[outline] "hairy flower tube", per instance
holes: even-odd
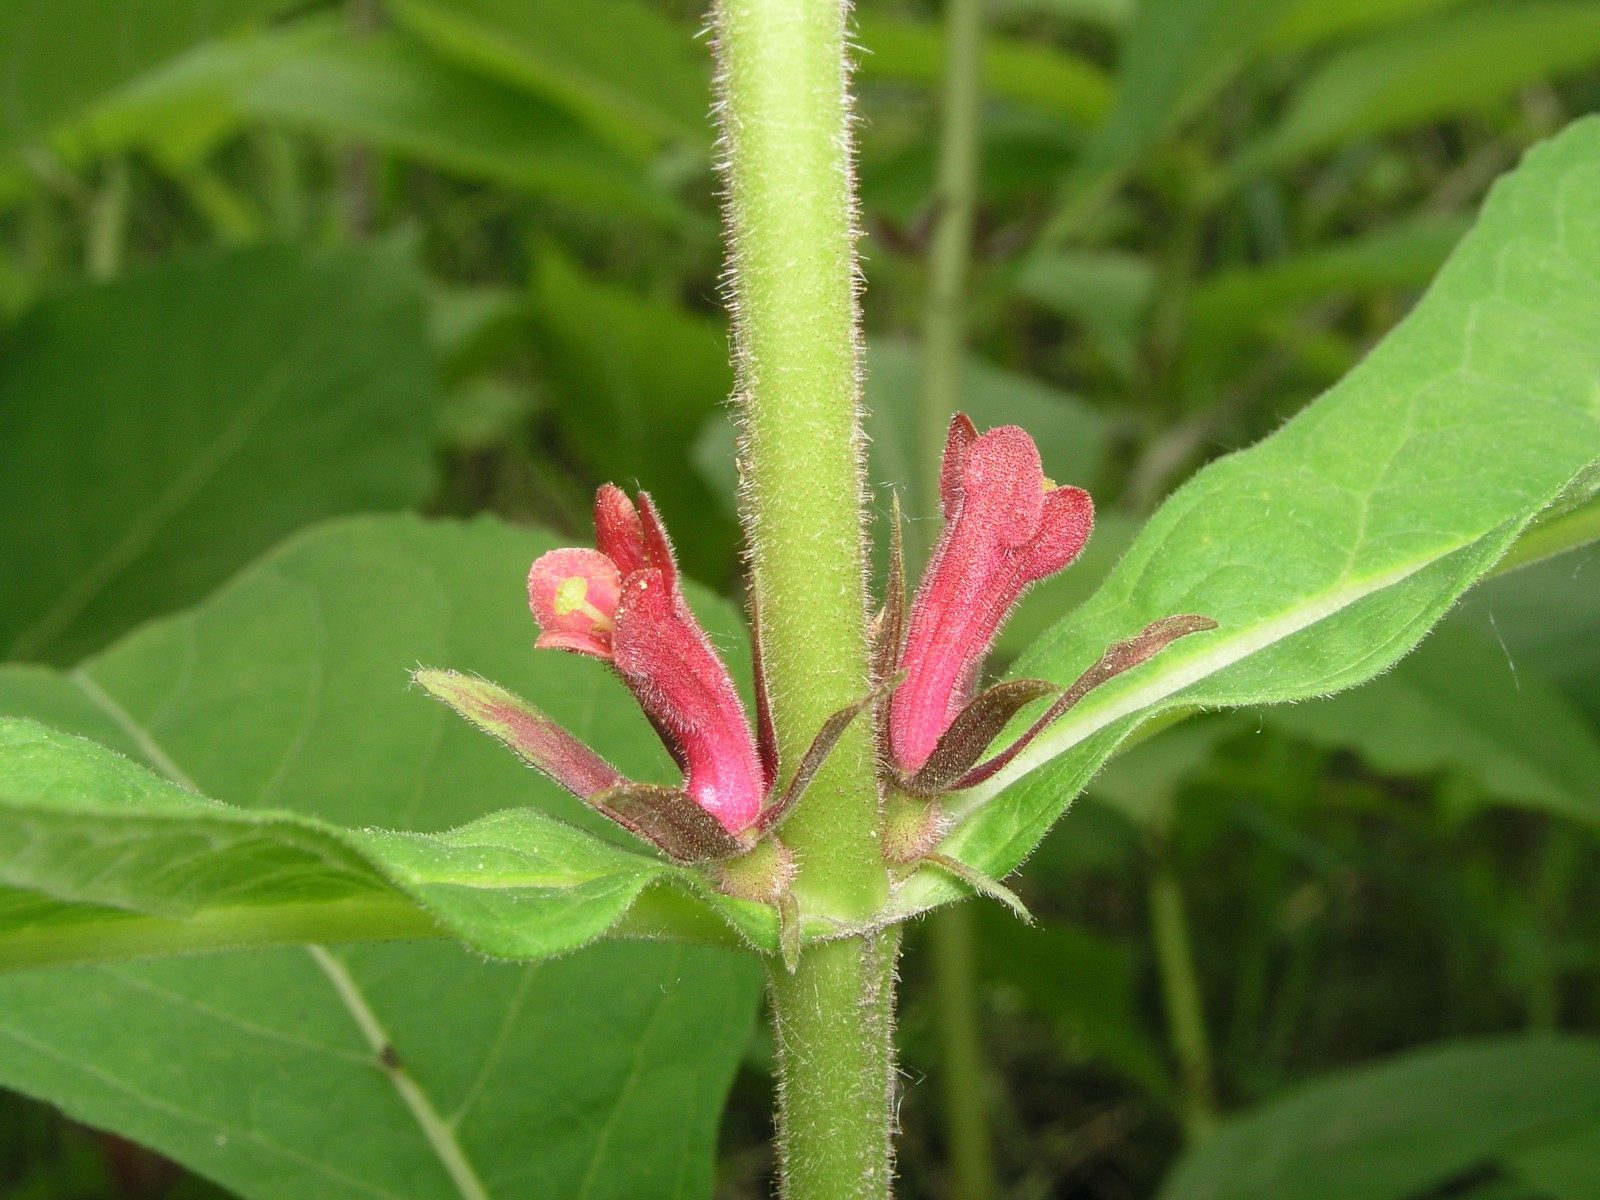
[[[1030,585],[1063,569],[1079,555],[1093,528],[1093,503],[1087,492],[1073,486],[1058,487],[1045,477],[1037,448],[1027,433],[1016,426],[1003,426],[979,435],[969,418],[959,413],[950,425],[941,473],[940,492],[945,524],[915,598],[898,664],[905,678],[893,694],[888,725],[891,760],[900,771],[910,776],[923,767],[961,712],[971,703],[978,673],[1002,625]]]
[[[927,798],[973,786],[992,775],[1092,688],[1151,657],[1178,637],[1214,626],[1206,617],[1169,617],[1110,649],[1068,689],[1037,679],[1013,679],[975,695],[978,675],[1000,629],[1029,586],[1062,570],[1079,556],[1092,530],[1095,509],[1087,491],[1057,484],[1045,477],[1039,453],[1030,435],[1016,426],[1002,426],[980,434],[967,416],[957,413],[950,426],[941,470],[940,495],[945,523],[907,617],[900,615],[899,553],[894,554],[896,576],[880,630],[880,662],[893,665],[899,679],[880,727],[880,746],[892,782],[899,791]],[[1022,708],[1049,695],[1057,698],[1048,711],[1008,748],[981,765],[976,764],[988,746]],[[938,821],[929,820],[925,836],[931,837]]]
[[[599,489],[595,507],[597,551],[556,549],[534,562],[528,578],[530,605],[542,631],[535,645],[559,648],[610,661],[646,713],[684,775],[684,791],[731,834],[740,835],[758,820],[769,785],[741,700],[727,670],[682,596],[671,546],[648,494],[641,495],[637,509],[620,489],[608,484]]]
[[[758,745],[730,674],[683,597],[670,540],[647,493],[636,504],[612,484],[600,487],[595,504],[596,549],[562,547],[535,560],[528,574],[528,602],[540,629],[535,647],[565,650],[608,662],[631,691],[684,777],[680,788],[627,781],[597,753],[525,701],[486,680],[428,668],[415,673],[417,682],[573,793],[680,862],[725,860],[749,854],[802,792],[848,723],[868,702],[843,710],[824,724],[780,797],[774,794],[776,751],[766,722]],[[740,886],[753,898],[770,899],[787,884],[787,857],[779,850],[760,887]]]

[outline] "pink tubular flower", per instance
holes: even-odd
[[[562,549],[549,552],[534,563],[529,575],[530,606],[542,630],[536,646],[564,649],[610,661],[642,707],[685,776],[683,790],[731,834],[740,835],[758,819],[769,785],[739,696],[727,670],[681,594],[671,546],[648,494],[641,494],[637,509],[621,490],[609,484],[600,489],[594,506],[598,550]]]
[[[1028,434],[1016,426],[1002,426],[979,435],[970,419],[958,413],[950,427],[941,474],[941,502],[946,523],[915,598],[898,664],[904,677],[891,699],[888,727],[889,752],[896,769],[910,777],[927,763],[947,731],[972,701],[976,678],[999,630],[1028,586],[1061,570],[1079,555],[1093,528],[1093,503],[1087,492],[1075,487],[1056,486],[1044,476],[1038,451]]]
[[[876,693],[832,715],[817,733],[780,795],[775,788],[777,753],[769,722],[763,719],[760,743],[753,739],[741,700],[723,663],[683,597],[671,545],[649,496],[641,493],[637,505],[609,483],[599,490],[595,502],[596,549],[564,548],[542,555],[528,575],[529,603],[541,630],[535,646],[571,651],[609,662],[630,689],[685,777],[680,788],[628,781],[593,750],[529,703],[486,679],[427,667],[414,672],[413,681],[572,793],[681,863],[721,863],[720,885],[727,893],[783,905],[793,861],[774,838],[766,841],[805,790],[850,722],[874,701]],[[758,713],[766,712],[760,671],[756,676]]]

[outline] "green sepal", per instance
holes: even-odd
[[[521,697],[490,681],[449,670],[422,668],[413,673],[412,681],[515,752],[519,757],[582,799],[626,783],[624,777],[588,746]]]
[[[941,853],[928,853],[920,860],[922,864],[935,867],[955,876],[980,893],[1005,904],[1018,918],[1031,925],[1035,923],[1035,919],[1016,894],[992,877],[961,861]]]

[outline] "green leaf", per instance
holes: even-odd
[[[981,114],[982,171],[978,179],[978,202],[981,209],[1012,209],[1018,205],[1032,206],[1054,187],[1083,146],[1084,130],[1042,110],[1011,104],[985,104]],[[897,234],[897,254],[911,249],[920,238],[931,213],[930,198],[938,183],[938,128],[919,117],[902,124],[899,120],[878,125],[869,118],[862,126],[860,198],[868,223]],[[885,105],[897,112],[904,108],[905,89],[895,86],[882,89],[881,98],[866,94],[862,100],[869,110]],[[998,272],[981,295],[974,295],[974,303],[983,308],[1003,301],[1008,281]]]
[[[253,1200],[565,1196],[709,1196],[718,1112],[753,1017],[760,972],[717,951],[640,944],[606,945],[532,967],[495,964],[448,946],[427,942],[312,951],[294,949],[161,963],[37,971],[0,980],[0,1082],[57,1103],[77,1118],[141,1139]],[[533,650],[522,587],[528,563],[553,540],[489,520],[460,524],[394,517],[347,519],[286,543],[191,612],[147,626],[71,672],[0,667],[0,713],[34,715],[93,735],[245,811],[228,826],[242,845],[261,824],[325,849],[326,821],[362,842],[367,859],[419,863],[419,880],[444,851],[470,877],[479,861],[509,866],[526,831],[559,828],[537,811],[494,812],[523,805],[583,822],[593,817],[497,745],[405,681],[410,667],[429,662],[491,674],[527,696],[635,778],[672,780],[675,771],[625,690],[594,662]],[[490,927],[498,900],[445,879],[437,896]],[[628,920],[655,918],[675,904],[721,926],[685,893],[651,890]],[[253,876],[205,871],[197,862],[162,857],[173,879],[222,888]],[[505,936],[536,935],[546,897],[532,893]],[[117,870],[92,871],[93,845],[83,844],[80,888],[113,887]],[[736,634],[738,618],[725,606],[700,604],[715,634]],[[352,887],[367,877],[359,855],[348,852],[336,877]],[[429,832],[469,824],[439,837],[364,832],[375,824]],[[173,808],[197,805],[169,787],[148,783]],[[582,844],[605,861],[636,856]],[[284,805],[303,815],[273,827]],[[7,834],[0,842],[9,859],[20,845]],[[110,769],[101,751],[85,769]]]
[[[0,945],[0,970],[66,961],[259,944],[453,935],[484,954],[513,959],[545,958],[586,944],[610,929],[645,888],[668,872],[663,862],[623,850],[529,808],[507,810],[439,835],[344,829],[284,810],[240,809],[207,800],[96,744],[29,721],[0,719]]]
[[[0,839],[17,874],[11,886],[94,908],[67,917],[100,925],[80,930],[81,951],[15,926],[17,966],[54,954],[76,958],[139,952],[137,938],[164,938],[174,948],[249,941],[256,921],[266,942],[306,936],[290,921],[342,920],[343,936],[364,936],[359,918],[308,909],[275,917],[261,906],[304,899],[291,889],[278,895],[270,866],[275,845],[320,847],[340,871],[315,885],[340,899],[355,890],[382,903],[377,937],[425,925],[396,907],[420,906],[485,953],[522,958],[569,949],[605,932],[668,866],[609,822],[405,682],[408,667],[437,661],[506,678],[560,723],[595,745],[631,779],[675,783],[678,775],[628,692],[590,661],[529,650],[533,626],[523,598],[527,563],[557,543],[485,521],[464,526],[377,518],[327,526],[288,543],[192,612],[147,627],[69,673],[0,668],[0,714],[28,716],[96,736],[188,789],[226,802],[170,826],[170,813],[120,814],[103,835],[124,859],[190,838],[193,821],[207,840],[253,862],[261,883],[218,881],[202,867],[193,886],[178,872],[188,900],[167,898],[161,882],[116,876],[121,891],[101,896],[77,890],[71,878],[109,879],[95,864],[106,852],[84,843],[82,865],[62,858],[60,879],[43,875],[55,858],[26,858],[25,842]],[[72,850],[72,830],[104,819],[33,810],[94,788],[44,788],[47,775],[0,772],[0,800],[20,806],[18,832]],[[686,895],[656,897],[645,920],[694,912],[726,941],[727,927]],[[120,925],[101,909],[109,906],[148,917],[206,919],[199,925]],[[738,618],[725,606],[704,605],[713,631],[739,636]],[[369,826],[430,831],[462,826],[434,837],[374,832]],[[603,846],[546,813],[610,839]],[[99,799],[102,809],[134,784]],[[52,818],[69,832],[49,833]]]
[[[963,796],[957,813],[968,818],[943,848],[989,874],[1002,876],[1018,864],[1115,746],[1144,720],[1171,708],[1258,704],[1327,694],[1377,675],[1405,653],[1538,514],[1600,455],[1600,213],[1587,199],[1600,184],[1600,121],[1585,121],[1530,154],[1517,174],[1496,188],[1480,221],[1412,315],[1345,380],[1259,446],[1208,465],[1161,507],[1097,595],[1022,657],[1015,672],[1067,683],[1115,641],[1170,613],[1196,613],[1214,618],[1221,628],[1183,640],[1155,660],[1090,694],[1000,776]],[[901,903],[916,907],[948,893],[930,873],[902,889]]]
[[[1047,16],[1070,21],[1082,21],[1097,24],[1113,30],[1120,30],[1130,21],[1135,8],[1135,0],[999,0],[996,9],[997,13],[1009,17]]]
[[[650,491],[662,511],[688,572],[710,582],[726,579],[739,534],[729,514],[690,462],[700,426],[724,410],[733,385],[726,328],[721,318],[691,312],[590,278],[565,257],[551,252],[541,258],[533,292],[532,317],[549,380],[549,399],[565,435],[595,476]]]
[[[1145,321],[1155,292],[1156,276],[1154,265],[1142,256],[1120,251],[1047,251],[1031,256],[1016,279],[1017,291],[1057,313],[1082,325],[1098,344],[1100,351],[1125,379],[1132,379]]]
[[[404,27],[465,68],[550,97],[583,116],[591,126],[625,149],[644,150],[668,138],[702,150],[709,148],[709,59],[690,52],[691,38],[659,12],[635,0],[587,0],[579,6],[560,0],[390,0],[388,8]]]
[[[1515,672],[1506,654],[1451,624],[1381,679],[1359,689],[1324,700],[1269,710],[1266,720],[1302,739],[1323,746],[1352,748],[1375,769],[1392,774],[1419,775],[1450,769],[1472,776],[1489,800],[1525,806],[1600,825],[1600,798],[1595,795],[1595,780],[1600,778],[1600,742],[1581,718],[1531,671]]]
[[[1121,46],[1113,107],[1066,184],[1065,207],[1056,217],[1045,240],[1072,228],[1083,212],[1162,141],[1203,109],[1244,67],[1268,53],[1306,47],[1334,37],[1399,23],[1460,0],[1146,0],[1136,6]]]
[[[1495,575],[1512,572],[1600,544],[1600,472],[1593,472],[1590,476],[1574,485],[1562,499],[1543,514],[1496,567]]]
[[[1422,17],[1435,10],[1462,3],[1464,0],[1290,0],[1268,36],[1267,42],[1274,49],[1292,49],[1308,47],[1331,39]]]
[[[527,301],[519,289],[499,285],[449,286],[435,282],[429,293],[429,336],[438,356],[442,376],[454,384],[484,372],[490,372],[502,366],[506,358],[525,342]]]
[[[425,944],[331,949],[315,948],[41,972],[0,980],[0,1083],[55,1104],[73,1118],[143,1142],[249,1200],[534,1200],[563,1196],[629,1200],[642,1196],[705,1200],[711,1196],[719,1115],[754,1017],[760,975],[752,964],[712,950],[646,944],[608,945],[531,968],[485,963],[452,946]]]
[[[322,133],[359,138],[465,175],[546,193],[586,209],[596,206],[668,223],[681,219],[682,209],[648,174],[642,154],[622,152],[600,140],[568,110],[551,101],[462,70],[395,34],[360,39],[348,37],[309,47],[243,87],[239,103],[249,115],[300,124]]]
[[[342,513],[399,508],[421,501],[429,488],[432,391],[419,280],[408,260],[391,249],[318,252],[262,248],[177,262],[105,285],[80,287],[42,302],[6,333],[0,374],[0,562],[28,563],[28,570],[0,572],[0,655],[64,663],[97,648],[140,621],[194,601],[244,563],[302,524]]]
[[[1243,171],[1302,157],[1354,140],[1481,108],[1497,102],[1524,84],[1564,74],[1600,59],[1600,10],[1586,0],[1518,0],[1509,4],[1471,6],[1406,25],[1341,51],[1318,69],[1296,93],[1291,106],[1260,147],[1246,153]]]
[[[1561,1132],[1564,1126],[1600,1112],[1600,1041],[1550,1035],[1447,1044],[1418,1051],[1389,1062],[1326,1076],[1221,1127],[1180,1160],[1159,1195],[1165,1200],[1404,1200],[1538,1137]]]
[[[1089,60],[1027,40],[988,32],[984,37],[983,72],[984,88],[990,96],[1044,111],[1079,126],[1091,126],[1103,117],[1110,103],[1110,84],[1103,71]],[[859,61],[859,73],[865,84],[880,80],[897,80],[937,87],[944,77],[945,40],[943,28],[933,23],[864,14],[857,22],[857,37],[864,51]]]
[[[1171,823],[1179,790],[1187,778],[1211,759],[1220,743],[1246,727],[1241,714],[1203,716],[1186,720],[1131,747],[1108,763],[1089,785],[1087,794],[1141,827],[1163,833]]]
[[[1585,713],[1592,727],[1600,728],[1600,606],[1595,603],[1596,578],[1600,571],[1600,547],[1592,546],[1490,580],[1466,599],[1458,619],[1485,639],[1502,646],[1518,673],[1525,670],[1555,685]]]
[[[97,155],[137,148],[148,152],[170,170],[194,167],[239,129],[244,119],[238,99],[248,84],[310,48],[341,36],[339,20],[309,18],[203,42],[145,73],[54,131],[52,143],[67,161],[84,161]]]
[[[295,6],[297,0],[10,0],[0,8],[0,60],[6,63],[5,103],[0,108],[0,153],[45,139],[57,126],[149,70],[207,38]]]
[[[1353,751],[1375,770],[1404,777],[1451,771],[1472,781],[1486,802],[1512,804],[1594,824],[1600,821],[1592,780],[1600,777],[1600,739],[1568,702],[1529,669],[1516,667],[1504,649],[1489,645],[1454,618],[1384,676],[1356,689],[1322,700],[1270,708],[1257,713],[1193,718],[1118,755],[1092,780],[1087,793],[1141,824],[1165,824],[1182,781],[1210,758],[1217,742],[1244,729],[1270,725],[1312,745]]]
[[[1201,108],[1253,55],[1290,0],[1145,0],[1138,4],[1122,42],[1113,105],[1068,184],[1069,193],[1080,197],[1108,184],[1152,148],[1161,137]]]

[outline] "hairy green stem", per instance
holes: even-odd
[[[1211,1059],[1201,996],[1180,883],[1170,867],[1162,863],[1149,884],[1148,903],[1170,1041],[1180,1069],[1185,1132],[1191,1141],[1204,1137],[1216,1124]]]
[[[869,687],[855,221],[844,1],[840,0],[718,0],[713,12],[725,164],[745,519],[761,657],[785,776],[830,714],[862,699]],[[769,963],[771,1007],[778,1050],[779,1143],[783,1193],[790,1200],[882,1200],[890,1192],[893,976],[899,937],[888,931],[804,947],[792,973]],[[888,897],[888,875],[879,849],[880,801],[869,721],[854,722],[782,830],[799,866],[793,891],[803,913],[856,923],[872,918]]]
[[[721,0],[714,9],[727,189],[744,510],[764,670],[773,700],[773,718],[786,774],[830,713],[860,700],[868,689],[863,481],[854,206],[844,4],[839,0]],[[877,847],[878,803],[868,722],[854,723],[785,829],[785,839],[803,852],[795,891],[805,911],[850,919],[869,918],[885,900],[888,878]]]
[[[775,962],[769,966],[769,986],[778,1068],[782,1194],[787,1200],[887,1200],[892,1182],[894,967],[899,947],[897,926],[876,935],[822,943],[805,949],[792,975]]]
[[[981,0],[947,0],[938,180],[934,200],[937,216],[930,245],[916,445],[919,457],[913,512],[927,519],[937,511],[940,463],[948,422],[961,403],[965,332],[965,304],[979,176],[983,75],[983,13]],[[960,904],[938,910],[929,920],[939,1035],[942,1096],[953,1192],[965,1200],[988,1200],[997,1193],[986,1095],[987,1087],[978,1008],[973,920],[970,905]],[[935,521],[925,519],[914,523],[911,550],[913,563],[926,562]]]

